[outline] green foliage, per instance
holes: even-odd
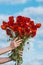
[[[18,36],[13,37],[12,39],[16,37],[18,37],[18,39],[22,39],[22,44],[21,42],[20,46],[13,50],[12,51],[9,57],[14,61],[16,62],[15,65],[21,65],[23,62],[23,60],[21,56],[20,58],[19,51],[23,51],[25,44],[25,43],[28,39],[29,36],[26,36],[20,37],[18,34],[15,35],[18,35]],[[26,43],[29,44],[29,42]]]

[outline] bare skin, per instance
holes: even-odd
[[[0,49],[0,54],[3,54],[14,49],[15,48],[16,48],[22,43],[22,39],[18,40],[18,37],[16,38],[11,42],[10,46],[6,47],[7,48]],[[1,64],[11,61],[11,58],[10,57],[6,57],[4,58],[0,58],[0,64]],[[22,51],[19,51],[19,53],[22,57]]]

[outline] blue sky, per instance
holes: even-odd
[[[39,21],[42,24],[42,27],[40,29],[37,30],[37,35],[34,38],[31,38],[30,40],[26,40],[30,42],[30,49],[29,50],[27,49],[28,45],[25,45],[25,48],[24,48],[23,59],[24,61],[22,65],[43,65],[43,0],[0,0],[0,26],[1,25],[3,20],[8,21],[8,18],[10,15],[13,15],[16,18],[18,15],[22,15],[23,16],[29,17],[36,22],[35,23],[38,23]],[[10,45],[10,42],[7,42],[7,37],[6,37],[5,31],[3,31],[0,29],[0,48],[3,48],[9,46]],[[2,65],[14,65],[14,62],[12,61],[12,62],[8,62],[8,63],[2,64]],[[8,53],[2,55],[0,55],[0,57],[5,57],[8,56]],[[1,64],[0,65],[1,65]]]

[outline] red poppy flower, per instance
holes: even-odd
[[[8,25],[7,22],[3,21],[1,27],[3,30],[7,30],[6,29]]]
[[[36,32],[32,32],[31,37],[34,37],[36,34]]]
[[[22,21],[22,16],[17,16],[16,18],[16,22],[18,22],[18,23]]]
[[[25,34],[24,31],[25,30],[22,30],[19,32],[21,37],[22,36]]]
[[[7,35],[11,35],[11,30],[10,29],[6,29],[6,31]]]
[[[3,23],[2,24],[6,26],[7,26],[7,22],[3,21]]]
[[[34,21],[30,21],[29,26],[30,24],[30,27],[34,25]]]
[[[18,24],[18,25],[23,27],[24,26],[26,22],[25,21],[25,17],[21,16],[17,16],[16,21]]]
[[[37,26],[35,27],[40,28],[41,26],[41,24],[39,23],[35,25]]]
[[[6,29],[6,33],[9,37],[10,35],[10,38],[12,38],[12,34],[10,29]]]
[[[27,23],[24,27],[24,28],[28,28],[28,27]]]
[[[21,37],[22,36],[25,34],[23,28],[19,27],[18,26],[18,31]]]
[[[9,19],[9,21],[14,22],[14,16],[10,16]]]
[[[26,17],[25,16],[25,20],[28,24],[30,22],[30,18]]]
[[[41,26],[41,24],[39,23],[35,25],[33,20],[32,22],[31,19],[27,17],[21,16],[17,16],[16,18],[16,22],[14,22],[14,18],[15,17],[11,16],[10,15],[9,20],[8,22],[3,21],[3,25],[2,23],[1,27],[4,31],[5,29],[8,36],[9,34],[10,38],[11,36],[12,38],[11,29],[14,33],[19,33],[20,36],[27,35],[31,33],[33,34],[30,36],[34,37],[36,34],[37,28],[40,28]],[[10,28],[11,30],[9,30]]]
[[[2,25],[1,24],[1,28],[4,30],[6,30],[6,26]]]
[[[8,25],[11,26],[14,24],[14,17],[12,16],[9,17]]]
[[[33,33],[34,32],[37,30],[37,26],[35,25],[34,25],[30,27],[30,29]]]
[[[30,29],[25,29],[25,32],[27,35],[30,34]]]
[[[18,31],[18,27],[17,23],[14,23],[12,27],[11,25],[10,27],[14,32],[16,32]]]

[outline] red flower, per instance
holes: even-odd
[[[7,36],[8,35],[12,34],[11,33],[11,30],[10,29],[6,29]]]
[[[1,28],[4,30],[6,30],[6,26],[2,25],[1,24]]]
[[[27,29],[29,26],[26,24],[24,27],[24,29]]]
[[[35,32],[37,29],[36,25],[34,25],[30,27],[30,30],[33,32]]]
[[[26,17],[25,18],[26,23],[29,23],[30,22],[30,18]]]
[[[8,22],[3,21],[3,24],[1,25],[1,27],[3,30],[6,30],[7,35],[9,35],[10,37],[12,37],[11,30],[12,30],[14,33],[19,33],[20,36],[23,36],[23,35],[29,35],[30,33],[33,33],[30,35],[33,37],[36,35],[37,28],[40,28],[41,27],[41,24],[39,23],[35,25],[34,23],[34,21],[31,21],[31,19],[27,17],[24,17],[24,16],[18,16],[16,17],[16,22],[14,22],[14,17],[12,16],[9,17],[9,21]],[[10,29],[12,29],[10,30]]]
[[[3,21],[3,25],[7,26],[7,22]]]
[[[34,21],[30,21],[29,25],[31,26],[29,27],[34,26]]]
[[[14,32],[18,32],[18,27],[17,23],[14,23],[12,27],[11,25],[10,27]]]
[[[17,16],[16,19],[17,24],[20,25],[20,22],[22,22],[22,16]]]
[[[34,37],[36,34],[36,32],[32,32],[31,37]]]
[[[18,23],[22,21],[23,17],[21,16],[17,16],[16,20]]]
[[[11,26],[14,24],[14,17],[12,16],[9,17],[8,25]]]
[[[14,22],[14,16],[10,16],[9,19],[9,21]]]
[[[20,36],[22,36],[26,33],[24,33],[24,29],[23,29],[20,27],[18,27],[18,31]]]
[[[25,19],[23,16],[17,16],[16,21],[18,25],[22,27],[26,24]]]
[[[41,26],[41,24],[39,23],[35,25],[37,26],[35,27],[40,28]]]
[[[6,29],[6,31],[7,35],[9,35],[12,39],[12,34],[10,29]]]
[[[3,21],[2,25],[1,26],[1,27],[4,31],[5,29],[6,31],[7,25],[8,27],[7,22]]]
[[[30,33],[30,29],[25,29],[25,32],[28,36]]]

